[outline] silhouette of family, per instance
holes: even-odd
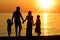
[[[16,38],[18,36],[22,36],[20,35],[22,27],[21,20],[22,18],[22,23],[24,23],[27,19],[27,25],[26,32],[26,36],[32,36],[32,26],[35,26],[36,24],[35,31],[37,34],[37,36],[40,36],[41,32],[41,27],[40,29],[41,25],[41,22],[40,17],[41,16],[37,15],[36,23],[34,25],[32,13],[31,11],[28,11],[28,15],[27,15],[25,20],[24,20],[20,11],[20,7],[18,7],[20,6],[16,7],[16,11],[13,12],[12,21],[11,19],[7,19],[7,27],[8,35],[10,38],[11,31],[11,27],[13,23],[13,19],[14,21],[15,26]],[[19,33],[17,33],[18,28],[19,26]],[[20,20],[20,18],[21,18],[21,19]]]

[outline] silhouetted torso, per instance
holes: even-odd
[[[19,11],[15,11],[13,14],[13,15],[15,18],[15,23],[18,23],[18,25],[20,21],[20,17],[21,15]]]
[[[32,23],[33,16],[27,16],[27,23]]]

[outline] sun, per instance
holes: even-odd
[[[40,7],[44,9],[48,9],[52,7],[54,3],[54,1],[52,0],[39,0],[37,1]]]
[[[53,1],[51,0],[40,0],[40,5],[44,8],[48,8],[52,6],[53,5]]]

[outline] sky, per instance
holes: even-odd
[[[0,14],[2,12],[3,13],[7,12],[8,13],[9,12],[10,13],[16,10],[14,9],[18,6],[20,6],[21,10],[21,12],[28,12],[30,10],[33,12],[43,12],[43,9],[39,6],[37,6],[41,4],[37,2],[39,1],[37,0],[0,0]],[[55,6],[54,6],[52,10],[52,8],[48,10],[51,12],[53,12],[57,13],[55,12],[60,13],[60,0],[56,0],[55,2]],[[48,12],[48,11],[47,10],[47,12]]]

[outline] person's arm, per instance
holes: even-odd
[[[27,16],[26,18],[23,22],[23,23],[27,20]]]
[[[32,22],[34,25],[33,17],[32,15]]]
[[[35,26],[37,21],[37,19],[36,22],[32,25]]]
[[[12,18],[12,22],[13,24],[14,13],[13,14]]]
[[[21,14],[20,12],[20,15],[22,19],[23,20],[24,20]]]

